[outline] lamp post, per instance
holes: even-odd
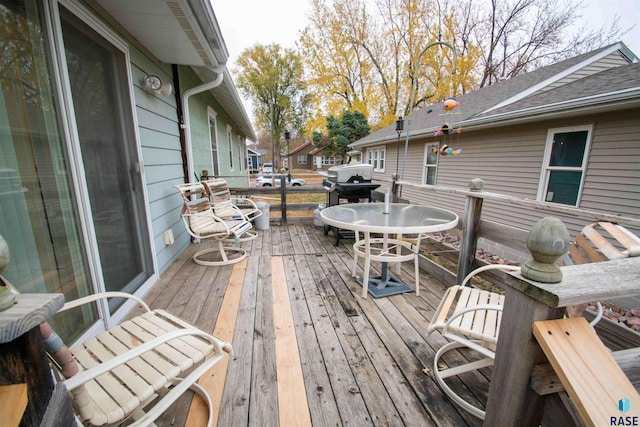
[[[407,114],[409,116],[407,126],[407,130],[405,134],[405,144],[404,153],[403,168],[401,180],[404,180],[404,176],[406,167],[407,156],[411,119],[410,114],[413,110],[417,88],[417,71],[422,57],[429,48],[440,45],[448,47],[453,51],[452,72],[452,76],[456,74],[456,60],[457,52],[451,43],[438,40],[429,44],[420,52],[415,63],[413,74],[415,77],[412,85],[412,89],[409,107]],[[452,82],[453,89],[455,92],[455,84],[452,77]]]
[[[288,171],[287,177],[287,179],[290,183],[291,179],[291,168],[289,154],[290,152],[289,147],[291,135],[290,132],[286,129],[285,128],[284,135],[287,146],[287,173]]]
[[[397,181],[399,177],[398,173],[399,171],[400,142],[401,131],[402,132],[404,128],[404,121],[401,115],[396,121],[396,127],[395,129],[397,133],[398,137],[397,145],[396,164],[396,170],[392,177],[392,188],[393,202],[397,203],[399,195],[398,192],[398,188]]]
[[[400,144],[400,140],[401,132],[403,131],[404,127],[404,121],[402,116],[400,116],[396,121],[396,126],[395,130],[396,130],[398,137],[397,147],[396,168],[396,180],[398,175],[399,169],[399,160]]]

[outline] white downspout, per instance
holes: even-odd
[[[226,65],[224,65],[211,70],[217,73],[217,78],[214,80],[187,90],[182,94],[183,116],[183,123],[181,126],[185,135],[185,144],[187,163],[188,182],[193,182],[194,172],[191,134],[190,129],[190,121],[189,98],[193,95],[207,91],[219,86],[223,81]]]

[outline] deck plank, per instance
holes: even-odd
[[[350,362],[342,347],[338,336],[341,332],[331,317],[326,302],[326,298],[319,289],[318,281],[330,281],[324,275],[319,265],[319,260],[325,255],[308,256],[307,267],[313,280],[311,289],[305,289],[305,294],[322,354],[325,361],[325,365],[341,418],[342,424],[346,424],[362,426],[372,424],[366,405],[350,366]]]
[[[304,397],[311,425],[480,425],[478,421],[451,403],[442,393],[432,378],[422,372],[423,367],[431,367],[434,351],[447,341],[438,334],[426,335],[426,326],[445,289],[443,284],[421,270],[421,296],[410,293],[382,299],[360,298],[361,288],[351,276],[352,250],[353,239],[341,239],[338,247],[332,234],[325,236],[322,228],[294,221],[287,226],[271,225],[269,230],[259,231],[256,239],[242,244],[250,256],[242,263],[221,267],[202,267],[193,263],[191,257],[194,251],[206,247],[210,242],[192,245],[163,274],[158,282],[144,298],[154,308],[162,308],[177,314],[201,328],[233,343],[234,353],[215,366],[215,375],[203,377],[201,382],[212,388],[211,396],[217,403],[217,425],[253,425],[280,426],[293,423],[281,420],[284,391],[277,390],[284,375],[276,362],[276,324],[282,317],[281,308],[290,309],[289,338],[294,330],[299,357],[292,368],[298,372],[291,378],[304,382],[304,390],[296,393],[295,398]],[[159,426],[200,426],[203,419],[186,414],[186,407],[205,409],[202,400],[187,392],[158,422]],[[488,389],[488,378],[476,372],[453,380],[451,386],[470,399],[483,399]],[[467,360],[467,354],[451,352],[442,362],[454,364]],[[404,263],[400,277],[413,284],[413,264]],[[273,275],[271,258],[281,263],[279,274]],[[282,293],[276,300],[273,291],[279,286]],[[379,270],[380,263],[372,263],[373,272]]]
[[[280,236],[282,248],[282,255],[290,255],[294,253],[294,248],[292,240],[296,238],[296,234],[290,232],[296,229],[294,227],[280,227]]]
[[[339,423],[340,417],[328,374],[317,337],[316,331],[306,299],[305,289],[316,292],[314,282],[307,266],[307,259],[302,255],[283,257],[287,282],[291,284],[289,291],[290,302],[299,344],[300,356],[311,419],[313,424],[318,426],[333,425]]]
[[[293,314],[291,309],[284,265],[282,257],[271,257],[271,261],[273,306],[278,308],[273,313],[273,322],[275,349],[275,356],[278,378],[277,384],[278,398],[278,407],[279,425],[284,426],[298,426],[302,427],[311,425],[311,419],[306,397],[306,393],[294,323]],[[269,419],[265,417],[261,419]]]
[[[317,252],[307,232],[308,227],[298,227],[298,236],[301,242],[305,252],[299,252],[306,254],[313,254]]]
[[[218,425],[224,426],[249,425],[249,409],[251,393],[252,362],[255,327],[256,300],[258,283],[244,276],[237,314],[237,319],[234,326],[232,343],[233,347],[233,353],[228,359],[227,379],[222,396],[221,411],[218,420]],[[270,280],[270,269],[267,264],[260,263],[260,275],[266,280]],[[256,260],[253,255],[247,259],[248,265],[256,265]]]
[[[365,319],[362,312],[354,301],[354,295],[349,291],[342,278],[326,276],[326,280],[322,280],[318,285],[322,296],[327,303],[327,308],[336,328],[343,349],[349,360],[354,376],[367,407],[374,425],[398,425],[404,423],[396,407],[394,399],[389,398],[389,395],[402,393],[402,387],[387,388],[381,376],[378,372],[367,351],[366,340],[377,339],[377,335],[370,325],[357,331],[354,324]],[[323,257],[319,267],[325,271],[330,264],[329,257]],[[386,371],[393,368],[392,360],[388,359],[389,364],[383,369]],[[410,396],[403,396],[402,401],[410,400]]]
[[[273,275],[264,276],[263,272],[272,272],[271,257],[263,256],[258,257],[253,256],[248,260],[254,267],[251,276],[246,278],[247,282],[256,284],[256,290],[257,296],[256,300],[255,327],[253,339],[251,386],[251,395],[249,405],[249,419],[256,419],[263,420],[264,425],[277,425],[278,415],[278,401],[279,395],[277,377],[274,317],[275,318],[272,290],[276,285],[273,281]]]
[[[301,254],[305,253],[305,249],[301,239],[300,226],[296,224],[288,227],[288,229],[290,236],[292,246],[291,250],[287,255]]]
[[[221,307],[215,326],[212,331],[212,335],[231,343],[233,340],[242,292],[244,288],[243,283],[248,262],[244,260],[233,266]],[[227,412],[221,408],[227,408],[222,404],[223,390],[227,387],[225,383],[229,373],[228,368],[232,355],[224,358],[200,378],[199,384],[208,391],[213,404],[214,414],[214,425],[218,425],[216,421],[220,419],[220,415]],[[200,399],[193,399],[192,408],[184,426],[191,427],[206,425],[206,404]]]
[[[376,299],[370,297],[366,299],[360,298],[356,299],[369,322],[370,327],[377,335],[377,340],[369,342],[368,351],[375,362],[379,373],[387,375],[384,379],[385,384],[393,384],[403,389],[399,396],[392,396],[407,425],[432,425],[436,424],[456,426],[464,423],[457,409],[442,404],[445,400],[436,384],[422,372],[423,364],[413,353],[411,349],[403,339],[406,334],[412,347],[420,348],[420,339],[403,317],[397,315],[397,310],[389,301],[393,299],[404,298],[403,294],[392,297]],[[340,257],[332,257],[333,266],[344,277],[348,277],[350,270]],[[351,281],[353,293],[360,294],[360,286]],[[364,329],[366,325],[358,325],[358,335],[366,336]],[[385,370],[384,366],[393,366],[394,370]],[[414,298],[419,298],[412,294],[407,294]],[[422,402],[428,402],[426,408]]]

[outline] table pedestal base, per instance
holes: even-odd
[[[403,293],[414,292],[414,289],[411,288],[405,283],[391,273],[387,273],[386,278],[382,276],[374,276],[369,278],[368,293],[376,298],[386,297]],[[357,277],[356,282],[362,285],[363,278]]]

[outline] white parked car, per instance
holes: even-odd
[[[272,186],[272,175],[259,175],[256,180],[256,186],[261,187],[268,187]],[[306,184],[305,180],[291,177],[290,181],[285,174],[284,177],[287,186],[302,186]],[[284,175],[273,175],[274,179],[273,185],[277,187],[281,187],[281,178]]]
[[[272,163],[264,163],[262,166],[262,173],[265,174],[272,174],[273,172],[273,167]]]

